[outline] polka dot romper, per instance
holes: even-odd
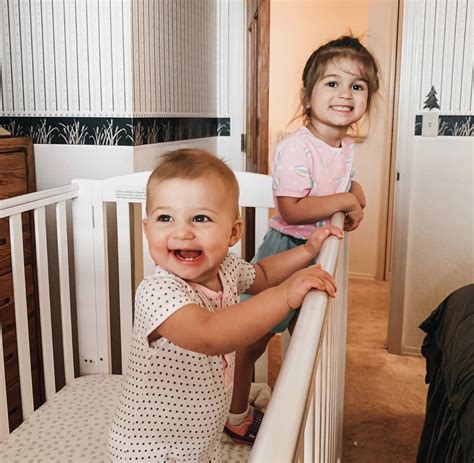
[[[223,288],[223,292],[214,292],[197,284],[189,283],[158,267],[153,275],[146,278],[138,288],[135,301],[136,313],[127,372],[124,378],[119,404],[109,433],[108,446],[108,455],[111,461],[137,461],[170,462],[177,461],[200,462],[220,462],[219,443],[230,405],[235,354],[211,356],[193,352],[179,347],[162,337],[149,345],[147,336],[171,315],[185,305],[193,303],[198,304],[213,312],[237,303],[238,297],[255,281],[254,267],[233,254],[228,254],[221,265],[219,273]]]

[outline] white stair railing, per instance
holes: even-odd
[[[305,299],[267,410],[249,459],[251,463],[272,462],[337,462],[341,461],[346,331],[347,297],[347,239],[341,243],[336,237],[329,237],[323,245],[318,261],[324,269],[336,277],[338,291],[335,299],[329,299],[327,293],[320,291],[311,291]],[[344,217],[342,213],[338,213],[333,216],[332,223],[343,229]],[[343,251],[338,258],[339,247]]]

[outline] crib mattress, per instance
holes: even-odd
[[[5,463],[44,462],[72,462],[89,463],[106,461],[106,444],[108,430],[114,414],[118,399],[122,376],[99,374],[79,377],[56,394],[53,399],[43,405],[22,423],[9,437],[6,441],[0,443],[0,461]],[[247,461],[250,450],[248,446],[239,446],[228,443],[222,443],[222,463],[239,463]]]

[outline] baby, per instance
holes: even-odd
[[[108,454],[111,461],[127,460],[214,462],[220,461],[220,439],[229,410],[232,393],[235,350],[254,342],[285,317],[289,309],[300,307],[307,292],[314,288],[326,291],[332,297],[336,291],[334,278],[316,265],[308,266],[318,254],[324,239],[331,235],[342,237],[342,231],[331,225],[316,229],[303,246],[263,259],[253,266],[230,252],[229,247],[237,243],[241,236],[243,225],[238,206],[239,188],[234,174],[220,159],[205,151],[185,149],[165,154],[149,179],[147,186],[146,218],[143,223],[150,254],[156,264],[155,274],[145,278],[136,292],[134,326],[128,367],[124,379],[119,405],[109,434]],[[239,295],[245,292],[256,296],[239,304]]]

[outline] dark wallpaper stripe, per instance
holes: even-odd
[[[0,125],[6,128],[14,136],[30,136],[35,144],[66,144],[99,145],[134,146],[156,143],[221,136],[230,136],[230,118],[191,118],[181,117],[171,118],[167,117],[111,118],[77,117],[0,117]]]
[[[474,136],[474,116],[468,115],[461,115],[457,116],[449,115],[439,115],[438,136]],[[421,136],[422,132],[422,121],[423,115],[416,115],[415,126],[415,136]]]

